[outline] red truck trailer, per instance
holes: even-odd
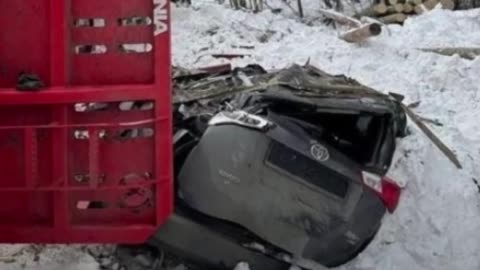
[[[172,187],[172,173],[170,85],[170,59],[169,10],[166,0],[101,0],[8,0],[0,2],[1,33],[0,38],[0,202],[0,242],[64,243],[75,242],[142,243],[164,223],[173,210]],[[19,74],[28,74],[37,78],[43,87],[20,92]],[[135,101],[142,101],[143,107],[131,106]]]

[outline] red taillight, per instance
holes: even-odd
[[[400,192],[400,187],[389,178],[387,177],[381,177],[375,174],[363,171],[362,173],[362,177],[364,184],[371,188],[377,193],[387,209],[391,214],[395,210],[398,204],[401,191]]]
[[[390,179],[386,177],[382,177],[382,191],[381,198],[389,212],[392,213],[396,208],[398,204],[401,191],[400,192],[400,187]]]

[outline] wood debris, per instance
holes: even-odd
[[[477,56],[480,56],[480,47],[446,47],[444,48],[420,48],[419,50],[426,52],[430,52],[435,53],[442,55],[449,56],[458,55],[462,58],[470,60],[474,60]]]
[[[211,54],[212,57],[217,58],[224,58],[228,59],[241,58],[252,56],[249,54],[245,54],[227,53],[221,53],[219,54]]]
[[[340,34],[340,38],[348,42],[353,43],[358,43],[363,41],[370,37],[379,35],[381,32],[381,25],[376,23],[368,23],[370,24],[366,24],[359,27],[346,32],[341,35]]]
[[[333,10],[325,9],[319,9],[319,12],[327,18],[331,19],[337,22],[337,23],[346,25],[352,27],[359,27],[363,24],[360,21],[354,18],[345,15],[339,12]]]
[[[402,23],[406,20],[407,16],[405,14],[401,13],[396,13],[394,14],[389,15],[382,17],[380,17],[379,20],[383,23],[387,24],[396,23]]]
[[[440,122],[420,117],[416,113],[411,110],[411,105],[404,105],[402,102],[401,105],[405,112],[408,116],[415,124],[430,140],[458,169],[462,169],[462,166],[460,162],[453,151],[438,138],[428,126],[423,122],[432,122],[437,125],[442,125]],[[390,93],[391,96],[401,102],[398,98],[395,93]]]
[[[334,21],[339,24],[352,28],[339,36],[339,38],[346,41],[350,43],[358,43],[364,41],[370,37],[379,35],[381,32],[381,24],[376,22],[369,21],[365,22],[352,17],[350,17],[339,12],[330,9],[320,9],[320,13],[325,17]],[[366,18],[365,16],[361,18]]]
[[[402,106],[409,117],[432,142],[458,169],[462,169],[462,165],[461,164],[457,158],[454,152],[447,146],[434,134],[432,130],[425,125],[421,118],[414,113],[411,109],[404,105]]]

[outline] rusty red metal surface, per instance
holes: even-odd
[[[169,9],[166,1],[152,0],[0,0],[0,20],[2,27],[0,38],[0,242],[59,243],[142,243],[167,219],[173,210],[171,120]],[[15,88],[20,71],[38,75],[47,87],[35,92],[19,92]]]

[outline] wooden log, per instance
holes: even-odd
[[[442,9],[453,10],[455,7],[455,2],[452,0],[440,0],[440,2],[442,5]]]
[[[413,12],[414,10],[414,9],[413,5],[409,3],[405,3],[404,5],[403,3],[403,12],[407,14],[409,14]]]
[[[429,10],[430,10],[434,9],[439,2],[439,0],[428,0],[423,3],[423,5]]]
[[[422,48],[419,50],[426,52],[431,52],[436,53],[441,55],[450,56],[457,54],[462,58],[470,60],[474,60],[476,57],[480,56],[480,48],[459,47],[455,48]]]
[[[374,5],[373,8],[374,11],[376,15],[379,15],[387,13],[387,5],[383,3],[379,3],[381,4]]]
[[[421,4],[414,7],[414,12],[417,14],[422,14],[428,11],[428,9],[423,5],[425,4]]]
[[[358,20],[333,10],[323,9],[320,8],[319,11],[322,15],[335,21],[341,24],[347,25],[351,27],[360,27],[362,23]]]
[[[379,35],[381,32],[381,25],[376,23],[369,23],[371,24],[366,24],[358,28],[354,29],[351,30],[339,36],[339,38],[351,43],[358,43],[363,41],[369,38],[370,37]]]
[[[402,4],[396,4],[392,6],[392,11],[390,12],[389,10],[389,13],[402,13],[404,10],[404,5]]]
[[[440,4],[439,0],[427,0],[427,1],[419,5],[414,8],[415,12],[415,13],[420,14],[424,13],[427,11],[434,9],[437,5],[439,2]]]
[[[405,14],[401,13],[397,13],[393,14],[378,18],[380,19],[378,20],[385,24],[396,23],[402,23],[406,20],[407,16]]]
[[[359,18],[364,17],[375,17],[386,14],[387,12],[387,5],[384,3],[380,3],[371,6],[365,9],[358,13],[355,17]]]
[[[398,3],[398,0],[388,0],[388,2],[390,5],[394,5]]]
[[[406,2],[412,5],[412,6],[416,6],[421,4],[424,2],[421,0],[409,0]]]

